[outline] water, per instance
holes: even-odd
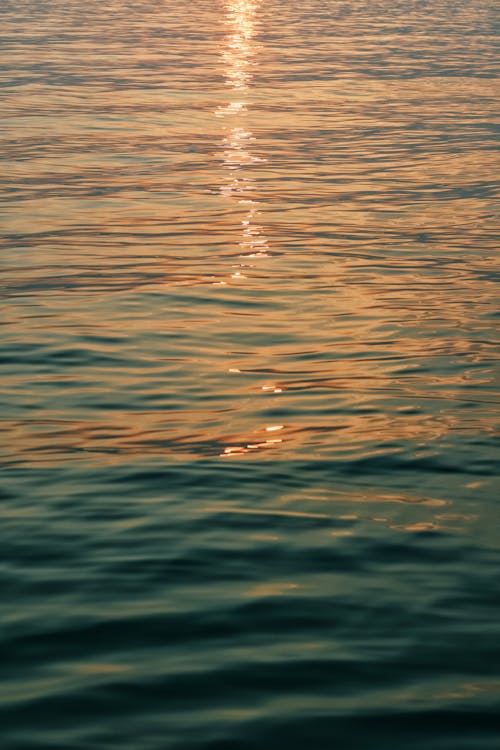
[[[431,0],[427,2],[287,0],[16,1],[2,4],[2,110],[3,114],[1,399],[2,403],[2,673],[0,723],[4,750],[276,750],[493,750],[500,739],[498,442],[498,312],[495,181],[496,12],[492,0]]]

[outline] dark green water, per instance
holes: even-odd
[[[498,345],[497,12],[492,0],[410,2],[353,0],[153,0],[123,1],[2,0],[0,25],[2,114],[0,395],[1,403],[1,642],[0,733],[3,750],[495,750],[500,746],[500,551],[498,459],[499,351]]]

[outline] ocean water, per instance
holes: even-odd
[[[1,643],[0,732],[3,750],[494,750],[500,746],[500,597],[498,264],[497,9],[493,0],[191,0],[2,0],[0,25],[2,118],[0,395],[1,403]]]

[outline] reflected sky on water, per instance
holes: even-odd
[[[242,0],[68,2],[4,2],[2,21],[3,174],[1,184],[1,506],[5,565],[0,569],[5,673],[0,706],[5,748],[159,750],[270,749],[496,750],[498,733],[498,253],[496,12],[491,0],[409,2]]]

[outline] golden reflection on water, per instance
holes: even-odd
[[[223,142],[222,160],[224,169],[228,172],[220,188],[221,196],[241,206],[246,212],[241,219],[240,256],[248,258],[268,257],[268,242],[257,219],[260,214],[260,203],[256,196],[256,180],[246,172],[245,168],[266,161],[250,149],[256,138],[245,122],[249,106],[249,93],[252,82],[257,48],[254,39],[257,26],[256,14],[259,3],[251,0],[233,0],[225,3],[226,15],[227,35],[221,55],[227,84],[231,94],[231,100],[216,109],[215,116],[227,121],[227,129]],[[242,273],[237,272],[232,278],[242,277]]]
[[[258,3],[251,0],[227,0],[225,4],[227,22],[230,30],[225,47],[222,52],[222,56],[225,63],[228,82],[232,89],[236,91],[247,91],[252,76],[251,69],[253,62],[253,37],[255,33],[256,19],[255,15]]]
[[[73,28],[74,40],[50,46],[54,71],[45,71],[46,42],[14,48],[19,80],[8,90],[5,230],[8,236],[2,280],[11,304],[4,327],[5,353],[27,361],[3,376],[3,387],[13,392],[16,409],[4,420],[7,459],[35,466],[74,460],[114,464],[153,459],[195,461],[209,456],[228,471],[242,464],[328,458],[339,463],[372,458],[382,461],[407,452],[416,460],[443,456],[452,465],[457,448],[492,439],[494,400],[493,314],[497,292],[491,270],[495,250],[492,213],[491,84],[487,78],[445,76],[439,68],[443,59],[432,38],[402,34],[385,17],[382,42],[358,26],[375,24],[372,11],[333,20],[287,4],[279,18],[270,5],[257,0],[204,4],[204,38],[193,42],[193,22],[179,5],[174,19],[137,13],[114,16],[110,44],[95,58],[100,34],[109,35],[108,18],[88,36]],[[180,33],[168,48],[156,31],[168,26]],[[133,22],[148,44],[125,45]],[[467,475],[466,494],[491,490]],[[468,49],[471,64],[484,66],[484,54]],[[36,80],[22,83],[29,63],[36,69]],[[428,65],[425,76],[411,66]]]
[[[22,700],[3,713],[8,723],[28,717],[25,736],[12,729],[13,745],[86,746],[115,737],[125,695],[135,706],[122,730],[137,748],[168,736],[172,744],[261,745],[267,727],[293,742],[295,706],[313,733],[318,710],[344,716],[347,735],[358,719],[387,707],[408,717],[436,715],[431,693],[448,691],[452,699],[493,693],[495,685],[475,678],[488,664],[488,641],[471,662],[469,646],[492,633],[499,525],[491,522],[496,511],[498,373],[496,255],[492,154],[497,103],[492,95],[493,45],[488,21],[492,0],[417,2],[353,2],[232,0],[180,3],[31,1],[5,4],[0,35],[7,44],[7,62],[0,70],[3,99],[5,167],[0,196],[6,250],[0,254],[3,306],[0,393],[2,435],[0,509],[8,560],[1,581],[20,594],[6,609],[8,659],[5,696]],[[441,655],[452,626],[456,649]],[[446,705],[441,713],[447,732],[452,722]],[[255,720],[237,725],[253,705]],[[414,676],[417,655],[428,665]],[[61,705],[70,711],[57,730]],[[93,721],[100,694],[106,704]]]

